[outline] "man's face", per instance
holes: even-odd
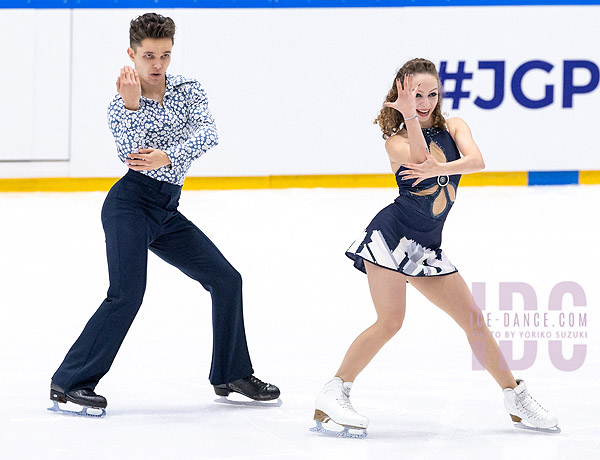
[[[129,48],[128,53],[142,82],[147,86],[163,86],[165,83],[165,75],[171,59],[171,52],[173,44],[172,40],[168,38],[155,39],[145,38],[136,49]]]

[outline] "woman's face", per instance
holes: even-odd
[[[413,87],[416,87],[416,112],[420,123],[423,128],[427,128],[432,126],[432,113],[437,105],[439,98],[439,89],[438,81],[435,76],[425,73],[415,73],[413,79]]]

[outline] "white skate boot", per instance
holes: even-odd
[[[349,398],[352,382],[343,382],[338,376],[326,383],[316,400],[314,419],[316,422],[316,427],[311,428],[310,431],[341,437],[362,438],[367,436],[366,429],[368,425],[368,419],[360,415],[355,411],[350,402]],[[324,428],[322,424],[331,421],[343,427],[343,431],[335,431]],[[358,432],[350,432],[349,429],[358,430]]]
[[[527,389],[523,380],[516,380],[518,385],[515,389],[507,388],[503,390],[505,408],[510,415],[513,422],[517,422],[514,426],[518,428],[538,431],[550,433],[560,433],[561,431],[559,427],[557,418],[540,405],[532,398]]]

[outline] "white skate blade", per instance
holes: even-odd
[[[515,428],[517,428],[531,431],[535,431],[545,433],[557,434],[561,433],[561,431],[560,427],[556,426],[551,428],[540,428],[524,424],[524,423],[521,422],[513,424]]]
[[[245,400],[232,399],[222,396],[214,400],[214,402],[222,404],[231,405],[241,406],[264,407],[279,407],[282,405],[282,401],[279,397],[277,400],[262,401],[258,401],[249,399]]]
[[[57,401],[53,401],[53,406],[47,409],[47,410],[61,414],[68,415],[81,416],[85,416],[95,418],[100,418],[105,417],[106,413],[105,409],[97,408],[91,408],[86,406],[82,406],[82,409],[79,411],[64,409],[60,407]],[[95,411],[90,413],[89,410]]]
[[[342,426],[342,431],[338,431],[326,429],[320,421],[316,421],[316,426],[309,429],[309,431],[323,434],[327,436],[338,437],[357,438],[355,439],[367,438],[367,433],[366,429],[350,427]]]

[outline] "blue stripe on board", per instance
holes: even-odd
[[[579,184],[579,171],[528,171],[528,185],[560,185]]]
[[[446,7],[459,6],[517,6],[536,5],[540,6],[559,5],[600,5],[600,0],[576,0],[566,1],[554,0],[538,1],[524,0],[520,1],[512,0],[0,0],[0,9],[5,8],[27,9],[34,8],[44,9],[67,8],[144,8],[148,9],[169,8],[308,8],[331,7],[397,7],[442,6]]]

